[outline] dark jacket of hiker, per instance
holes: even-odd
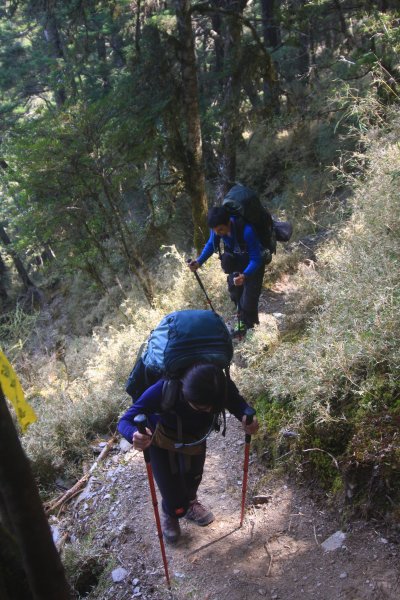
[[[136,431],[133,419],[139,414],[147,415],[150,428],[153,434],[151,444],[149,448],[153,473],[162,497],[162,508],[163,514],[174,518],[184,516],[191,504],[197,498],[197,491],[201,483],[206,455],[206,441],[189,448],[175,449],[173,442],[170,449],[165,445],[165,441],[169,442],[168,434],[172,438],[172,442],[180,439],[178,428],[181,420],[184,441],[190,441],[191,437],[196,441],[201,441],[205,434],[212,428],[213,414],[191,406],[182,396],[178,399],[170,411],[164,412],[163,407],[163,390],[164,380],[160,380],[145,391],[135,403],[122,417],[118,425],[118,430],[129,442],[133,442],[133,436]],[[248,406],[232,381],[228,380],[225,396],[224,406],[243,423],[244,411]],[[160,423],[167,437],[158,437]]]
[[[150,427],[153,431],[159,421],[171,430],[177,430],[177,415],[182,421],[183,433],[195,436],[197,433],[201,437],[202,432],[211,426],[213,414],[201,412],[192,408],[184,401],[177,401],[171,411],[165,412],[162,405],[163,399],[162,391],[165,379],[162,379],[147,389],[142,395],[126,412],[121,418],[118,424],[118,430],[131,444],[133,435],[137,429],[134,423],[134,418],[140,414],[145,414],[148,418]],[[234,382],[229,379],[226,407],[240,422],[248,405],[240,394]]]

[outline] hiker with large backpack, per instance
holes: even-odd
[[[248,416],[254,412],[245,401],[229,376],[229,365],[233,351],[231,339],[225,325],[220,317],[212,311],[188,310],[175,312],[164,318],[150,336],[145,352],[138,359],[128,381],[127,390],[133,397],[134,403],[121,418],[118,424],[118,430],[136,449],[148,452],[153,473],[162,497],[161,523],[163,535],[167,542],[174,543],[180,538],[179,518],[185,517],[199,526],[206,526],[214,520],[213,513],[199,502],[197,494],[201,482],[206,455],[206,440],[211,433],[225,427],[225,410],[229,411],[241,422],[246,435],[252,435],[258,430],[258,423],[255,417],[250,424]],[[141,433],[138,429],[138,415],[147,416],[147,429]],[[157,382],[144,389],[152,380]]]
[[[211,230],[210,236],[199,257],[189,263],[189,268],[194,272],[203,265],[214,252],[219,251],[222,269],[227,275],[228,292],[232,301],[237,305],[239,321],[238,325],[241,330],[234,333],[242,334],[248,329],[259,323],[258,312],[258,305],[267,261],[271,259],[265,256],[257,235],[251,225],[241,222],[239,218],[231,216],[225,206],[212,207],[208,212],[207,223]],[[223,253],[220,249],[221,240],[224,246]]]
[[[243,222],[239,217],[231,216],[226,206],[219,206],[209,209],[207,223],[211,230],[209,239],[199,257],[189,263],[189,268],[194,271],[204,264],[215,251],[219,252],[222,268],[227,277],[228,291],[231,299],[238,307],[239,327],[244,330],[252,328],[259,323],[258,312],[258,301],[261,293],[266,264],[271,260],[271,255],[266,256],[256,233],[251,225]],[[221,240],[224,247],[222,253],[220,247]],[[238,334],[244,333],[238,330]]]
[[[210,236],[199,257],[187,263],[193,272],[201,267],[214,253],[218,252],[222,269],[227,275],[228,291],[233,302],[237,305],[238,311],[238,335],[253,327],[259,323],[258,306],[266,266],[272,260],[272,256],[276,251],[276,241],[289,241],[292,233],[291,223],[276,221],[261,203],[254,191],[240,184],[232,187],[224,199],[222,206],[215,206],[209,210],[207,222],[211,231]],[[221,252],[221,241],[224,245]]]

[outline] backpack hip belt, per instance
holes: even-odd
[[[184,446],[181,448],[176,448],[175,445],[178,442],[189,444],[199,441],[207,433],[208,429],[204,430],[197,435],[191,434],[185,434],[179,435],[177,431],[171,428],[170,428],[159,422],[156,427],[155,431],[153,435],[152,444],[158,447],[169,451],[170,452],[192,455],[192,456],[201,454],[204,450],[205,442],[192,446]]]

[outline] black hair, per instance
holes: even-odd
[[[225,375],[222,369],[211,364],[197,364],[189,369],[182,378],[182,390],[184,399],[195,406],[204,407],[211,407],[213,413],[220,413],[224,408],[226,396],[226,389],[227,383]]]
[[[229,211],[223,206],[215,206],[208,210],[207,223],[208,227],[212,229],[220,225],[226,225],[229,223],[230,217]]]

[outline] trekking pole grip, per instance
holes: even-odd
[[[134,419],[134,423],[137,428],[137,429],[141,434],[148,435],[146,430],[147,424],[148,424],[146,415],[142,414],[138,414]],[[150,453],[148,448],[143,451],[146,463],[150,463]]]
[[[247,407],[245,410],[246,421],[246,425],[247,425],[251,424],[256,413],[256,411],[251,407]],[[245,441],[246,443],[250,443],[251,439],[251,434],[250,434],[245,433]]]

